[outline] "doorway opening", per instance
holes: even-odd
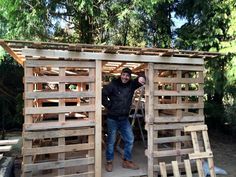
[[[127,169],[122,167],[123,147],[123,142],[119,132],[117,132],[116,141],[114,148],[114,152],[113,171],[108,173],[105,169],[106,160],[106,156],[105,151],[106,153],[107,131],[107,126],[106,122],[107,118],[107,112],[106,108],[102,105],[102,142],[103,140],[102,147],[102,177],[117,177],[124,176],[122,177],[137,176],[147,176],[147,158],[144,153],[147,147],[147,133],[144,127],[145,127],[145,86],[142,86],[136,90],[133,96],[132,103],[129,114],[129,121],[132,127],[134,135],[134,144],[132,154],[132,159],[140,168],[136,170]],[[114,79],[118,78],[120,76],[122,69],[127,67],[132,70],[132,74],[131,78],[134,79],[140,75],[145,75],[145,69],[147,68],[147,64],[143,63],[127,62],[123,62],[103,61],[102,66],[102,87],[108,84]]]

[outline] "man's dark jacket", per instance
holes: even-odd
[[[127,117],[129,114],[130,109],[132,102],[132,98],[135,90],[141,86],[143,85],[138,82],[138,78],[131,80],[127,83],[126,84],[122,83],[120,76],[119,78],[114,79],[107,85],[102,89],[102,103],[107,109],[107,116],[112,119],[119,119],[123,117]]]

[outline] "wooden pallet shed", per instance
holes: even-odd
[[[176,160],[181,168],[187,154],[193,152],[190,135],[183,132],[185,126],[204,124],[203,104],[204,64],[204,58],[214,58],[220,55],[219,53],[170,49],[96,45],[84,44],[74,44],[41,42],[0,40],[1,46],[18,62],[23,65],[25,73],[24,78],[25,91],[24,96],[25,103],[24,112],[25,119],[23,129],[23,157],[22,176],[90,176],[101,177],[101,150],[102,136],[101,101],[102,73],[108,73],[117,72],[125,66],[129,66],[134,71],[145,71],[147,78],[145,93],[145,127],[148,133],[148,147],[145,153],[148,159],[148,177],[155,176],[160,171],[159,162],[165,162],[167,169],[171,167],[171,161]]]

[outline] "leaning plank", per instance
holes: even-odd
[[[200,149],[197,135],[196,131],[192,131],[191,134],[192,140],[194,151],[194,153],[199,153],[200,151]],[[204,177],[205,175],[203,170],[203,166],[202,161],[201,159],[197,159],[196,161],[198,173],[199,175],[199,177]]]
[[[77,98],[84,97],[88,98],[95,97],[95,92],[87,91],[76,92],[72,91],[67,91],[69,92],[29,92],[25,93],[25,98],[28,99],[35,99],[52,98],[56,98],[54,99],[59,98],[57,99],[62,98],[66,98],[64,99],[71,98]]]
[[[167,177],[167,174],[165,162],[158,163],[160,164],[160,171],[161,177]]]
[[[63,130],[65,129],[49,131],[27,132],[23,132],[23,135],[24,139],[31,140],[37,139],[54,138],[67,137],[72,136],[76,136],[91,135],[95,133],[94,128],[79,128],[81,129]]]
[[[68,106],[52,107],[31,107],[25,108],[25,113],[26,115],[33,114],[45,114],[56,113],[60,113],[77,112],[91,112],[95,110],[95,106],[93,105],[87,105],[83,106]]]
[[[78,120],[74,121],[58,122],[50,122],[34,123],[25,123],[24,126],[25,130],[29,131],[38,130],[42,130],[59,129],[67,128],[84,127],[95,126],[95,121],[93,120]]]
[[[81,151],[85,150],[89,150],[94,149],[94,144],[84,143],[82,144],[68,145],[64,145],[49,147],[30,148],[23,148],[23,154],[26,155],[38,155],[42,154],[59,153]]]
[[[12,146],[0,146],[0,152],[7,152],[11,150]]]
[[[184,131],[187,132],[193,132],[196,131],[194,132],[199,131],[207,131],[208,130],[207,125],[200,125],[196,126],[188,126],[184,127]]]
[[[19,139],[16,139],[12,140],[0,140],[0,145],[13,145],[18,143]]]
[[[172,161],[172,165],[174,177],[180,177],[179,167],[178,166],[178,162],[176,161]]]
[[[190,162],[189,160],[184,160],[185,169],[186,175],[188,177],[192,177],[192,172]]]
[[[3,154],[0,154],[0,161],[3,157]]]
[[[29,171],[44,170],[51,169],[55,169],[69,167],[84,165],[94,164],[94,157],[88,157],[90,158],[73,159],[69,160],[65,160],[52,162],[48,162],[32,164],[25,164],[23,167],[23,168],[25,172]]]
[[[165,157],[170,156],[185,155],[193,152],[193,148],[189,148],[187,149],[172,150],[158,151],[154,151],[153,153],[153,157]]]
[[[210,150],[210,152],[197,152],[190,154],[189,155],[189,159],[193,160],[194,159],[210,158],[213,158],[213,154]]]

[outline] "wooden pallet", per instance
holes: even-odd
[[[203,110],[204,106],[203,99],[204,94],[203,87],[204,80],[203,77],[203,72],[204,68],[203,65],[186,65],[149,63],[148,67],[146,71],[146,75],[149,79],[146,88],[146,105],[145,111],[146,129],[148,132],[148,149],[145,151],[148,158],[148,176],[152,177],[157,175],[160,170],[159,162],[165,162],[167,167],[171,167],[171,161],[177,161],[180,168],[184,168],[184,164],[183,160],[187,158],[189,153],[192,153],[194,150],[191,144],[191,136],[184,132],[184,127],[192,125],[200,125],[204,124],[204,117]]]
[[[32,57],[28,56],[25,66],[25,75],[24,79],[25,87],[25,119],[23,135],[23,155],[22,176],[61,176],[66,175],[91,176],[101,176],[101,114],[101,62],[99,61],[83,61],[45,60],[39,60]],[[69,89],[74,85],[76,89]],[[94,77],[100,75],[96,80]]]
[[[196,160],[198,172],[200,177],[204,177],[205,175],[203,169],[202,159],[207,159],[211,177],[215,177],[216,175],[214,169],[213,154],[211,149],[208,135],[207,130],[207,125],[199,125],[197,126],[186,126],[184,129],[185,132],[190,132],[191,134],[192,142],[194,150],[194,152],[189,154],[189,159],[194,160]],[[202,151],[200,150],[199,141],[200,141],[198,136],[197,132],[199,132],[201,133],[204,145],[204,150]]]

